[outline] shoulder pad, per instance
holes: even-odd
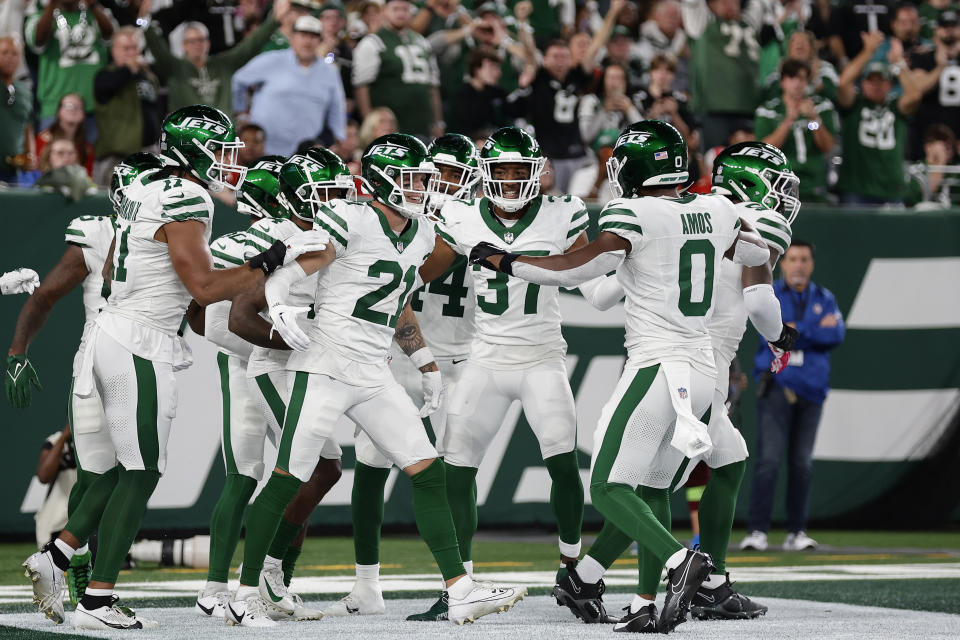
[[[192,219],[209,220],[212,216],[212,201],[204,188],[188,180],[177,178],[168,178],[144,185],[148,188],[158,191],[158,199],[161,210],[160,215],[162,219],[170,221],[182,221]]]
[[[748,202],[742,202],[735,205],[739,215],[749,221],[758,231],[772,251],[776,251],[779,255],[783,255],[791,244],[792,238],[792,230],[788,221],[778,212],[764,207],[756,203]]]
[[[108,229],[112,235],[113,227],[113,222],[110,216],[88,215],[85,215],[74,218],[69,222],[65,231],[65,241],[74,244],[85,247],[90,247],[97,235]]]

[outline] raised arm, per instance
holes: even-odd
[[[867,33],[861,33],[863,47],[859,54],[845,67],[839,78],[837,90],[838,103],[843,109],[851,106],[856,96],[855,84],[864,67],[885,39],[885,35],[879,30]]]

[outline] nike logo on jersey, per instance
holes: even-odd
[[[455,359],[450,362],[454,365],[456,365],[464,362],[468,359],[465,358],[463,359],[457,360]]]
[[[185,197],[185,194],[181,193],[176,193],[168,195],[168,199],[181,199]]]

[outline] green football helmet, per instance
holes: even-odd
[[[333,152],[321,147],[312,147],[302,154],[294,154],[282,167],[279,174],[279,201],[290,213],[303,220],[312,221],[321,204],[333,199],[342,198],[355,198],[356,192],[354,179],[344,161]]]
[[[279,172],[281,166],[287,162],[287,157],[279,154],[269,154],[260,157],[252,163],[249,168],[252,169],[266,169],[270,171]]]
[[[438,191],[431,195],[431,204],[438,207],[448,200],[455,199],[468,200],[475,197],[480,178],[479,165],[479,154],[473,142],[463,134],[449,133],[435,139],[428,147],[428,152],[440,173],[437,183]],[[453,173],[459,172],[459,176],[453,180],[444,180],[444,168]]]
[[[781,150],[767,143],[752,141],[734,144],[721,151],[714,160],[712,174],[713,192],[740,200],[753,202],[778,212],[792,223],[799,212],[800,202],[798,195],[799,179],[792,170],[786,157]]]
[[[608,178],[615,197],[634,197],[640,188],[663,187],[685,184],[689,177],[687,162],[687,145],[679,131],[671,125],[661,120],[643,120],[626,127],[617,138],[611,158],[606,162]]]
[[[245,145],[237,136],[234,125],[230,118],[218,109],[204,105],[192,105],[181,108],[169,115],[163,122],[160,143],[160,155],[171,164],[186,170],[205,184],[211,191],[218,192],[224,189],[239,190],[248,169],[238,162],[238,152]]]
[[[430,195],[436,193],[439,173],[423,143],[411,135],[399,133],[383,135],[371,142],[361,158],[361,175],[366,187],[377,201],[397,210],[405,216],[411,218],[425,217],[431,211],[428,207]]]
[[[541,175],[546,161],[535,138],[519,127],[509,126],[495,131],[484,144],[480,152],[480,168],[485,196],[503,211],[512,212],[518,211],[539,195]],[[495,167],[506,164],[518,164],[528,166],[529,172],[526,178],[506,180],[495,176]]]
[[[155,154],[146,152],[137,152],[125,158],[114,167],[110,183],[108,187],[108,197],[115,213],[119,213],[119,208],[123,199],[123,191],[135,180],[142,175],[162,169],[166,166],[164,160]]]

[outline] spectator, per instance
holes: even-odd
[[[672,56],[678,61],[677,78],[677,90],[685,90],[687,85],[686,57],[687,53],[687,37],[682,27],[681,6],[677,0],[660,0],[655,5],[648,20],[641,25],[639,41],[636,46],[636,55],[648,70],[655,56],[664,54]]]
[[[739,548],[762,550],[766,548],[778,472],[785,448],[788,456],[787,509],[787,535],[784,550],[797,551],[816,547],[817,542],[806,535],[808,498],[812,476],[812,453],[823,404],[829,389],[830,351],[843,341],[845,333],[844,323],[833,293],[811,281],[814,264],[814,246],[796,238],[781,261],[781,279],[774,283],[774,290],[779,301],[784,322],[798,330],[799,336],[786,368],[774,376],[769,370],[773,355],[763,339],[756,356],[754,374],[759,383],[757,408],[758,424],[754,476],[751,494],[748,533]]]
[[[215,55],[230,49],[243,39],[243,23],[237,19],[243,14],[238,9],[239,0],[163,0],[157,3],[160,7],[152,15],[152,22],[166,35],[175,34],[180,26],[188,22],[198,22],[204,25],[208,30],[211,53]],[[125,4],[135,4],[130,0],[117,0]]]
[[[295,24],[290,49],[264,52],[236,72],[232,81],[234,112],[238,114],[249,112],[249,121],[263,128],[267,137],[265,148],[267,154],[292,155],[299,142],[309,136],[318,136],[328,128],[337,140],[345,136],[346,108],[343,86],[337,68],[317,56],[323,33],[323,24],[318,19],[308,15],[300,17]],[[248,92],[258,86],[251,101]]]
[[[409,28],[413,7],[409,0],[386,0],[383,10],[384,26],[378,31],[365,36],[358,44],[354,53],[353,82],[356,102],[361,116],[365,119],[375,107],[388,106],[398,118],[401,131],[425,138],[441,136],[445,129],[439,86],[439,71],[429,43],[419,34]]]
[[[61,137],[55,137],[44,148],[41,152],[39,160],[39,169],[44,173],[70,165],[79,165],[79,158],[76,147],[71,138]]]
[[[572,174],[586,161],[586,150],[581,137],[578,115],[579,95],[591,79],[581,67],[573,67],[569,48],[563,41],[557,40],[550,43],[545,50],[541,67],[537,72],[530,86],[515,92],[508,97],[508,114],[518,117],[526,117],[534,127],[543,154],[552,161],[554,185],[558,191],[565,192]]]
[[[635,47],[635,43],[628,29],[620,24],[613,28],[611,36],[606,45],[606,55],[600,63],[605,68],[610,65],[619,65],[627,71],[628,86],[631,91],[643,85],[644,76],[646,68]]]
[[[563,37],[569,37],[572,31],[575,14],[575,0],[532,0],[531,7],[530,22],[538,47],[544,50],[549,42],[555,39]]]
[[[815,38],[813,33],[809,31],[795,31],[788,40],[786,58],[803,61],[807,63],[811,71],[810,78],[807,89],[808,95],[816,94],[832,101],[836,101],[838,76],[835,67],[829,62],[818,57]],[[780,75],[779,69],[768,75],[764,82],[764,96],[767,100],[781,96]]]
[[[84,167],[88,175],[92,176],[94,157],[94,150],[88,139],[83,98],[80,94],[72,93],[63,96],[58,104],[54,120],[50,127],[36,136],[36,153],[42,156],[45,146],[55,138],[65,138],[74,141],[78,163]]]
[[[41,548],[61,531],[67,522],[68,504],[71,491],[77,480],[77,468],[70,425],[68,423],[63,430],[56,432],[47,438],[43,444],[37,466],[36,476],[40,483],[49,486],[42,505],[35,515],[35,530],[37,545]]]
[[[363,121],[360,127],[358,135],[359,139],[359,149],[366,149],[373,140],[384,135],[398,132],[398,121],[392,110],[387,107],[379,107],[372,110]]]
[[[945,11],[956,11],[957,3],[955,0],[926,0],[923,2],[919,3],[918,9],[921,21],[921,36],[927,39],[933,39],[939,16]]]
[[[757,85],[759,50],[757,35],[760,24],[758,12],[763,10],[760,2],[748,3],[749,14],[741,14],[740,0],[683,0],[683,22],[691,45],[690,83],[694,111],[701,117],[705,149],[724,144],[736,123],[751,117],[759,103],[759,94]]]
[[[955,132],[960,131],[960,28],[957,11],[945,11],[940,14],[935,35],[935,49],[915,54],[911,59],[920,87],[924,94],[911,131],[907,158],[915,158],[920,155],[919,144],[921,134],[924,128],[933,123],[943,124]]]
[[[335,65],[340,75],[346,98],[349,112],[354,111],[352,81],[352,61],[353,51],[346,38],[346,15],[342,6],[336,2],[331,2],[322,6],[319,11],[319,17],[323,25],[323,36],[318,56]]]
[[[169,91],[168,111],[173,111],[185,106],[199,103],[215,107],[227,113],[232,108],[231,78],[236,71],[259,53],[290,8],[290,0],[275,0],[273,16],[269,17],[250,35],[233,48],[211,56],[209,31],[202,22],[188,22],[182,30],[182,37],[185,59],[178,58],[173,55],[165,38],[149,26],[149,11],[151,0],[142,0],[140,15],[146,22],[145,34],[147,45],[155,59],[154,69],[165,81]]]
[[[410,27],[415,31],[427,37],[436,32],[467,26],[473,22],[473,18],[467,10],[461,6],[460,0],[426,0],[419,8],[410,23]]]
[[[60,98],[68,93],[79,93],[84,105],[94,105],[93,78],[99,68],[105,65],[107,56],[106,43],[113,35],[113,24],[96,0],[82,4],[77,0],[50,0],[42,12],[30,18],[25,25],[27,43],[39,57],[37,77],[37,98],[40,108],[40,129],[46,129],[54,121]],[[91,112],[88,119],[86,132],[91,142],[96,139],[96,124]]]
[[[825,202],[827,195],[827,158],[834,145],[834,137],[839,131],[838,117],[832,102],[817,95],[810,96],[807,91],[811,73],[810,67],[803,60],[785,59],[780,72],[781,97],[772,99],[757,109],[755,121],[755,132],[758,139],[781,149],[788,159],[793,170],[800,179],[800,201]]]
[[[361,22],[366,26],[366,34],[375,34],[382,28],[384,19],[383,12],[383,2],[380,0],[367,0],[361,4],[358,11]]]
[[[480,47],[471,52],[468,61],[468,79],[462,86],[456,97],[451,111],[454,130],[463,132],[471,138],[484,137],[481,133],[492,131],[508,124],[503,110],[507,94],[498,84],[501,73],[502,59],[495,50],[487,47]]]
[[[831,26],[830,49],[839,66],[844,67],[847,60],[851,60],[861,52],[863,46],[860,34],[878,31],[889,34],[892,9],[898,0],[845,0],[836,4],[831,14]]]
[[[646,88],[639,91],[633,96],[634,103],[646,118],[660,119],[673,124],[684,137],[692,151],[698,147],[697,122],[690,110],[686,96],[681,92],[675,90],[675,83],[677,64],[675,59],[665,53],[654,57],[651,61],[649,73],[650,82]]]
[[[932,41],[921,37],[921,24],[917,7],[911,4],[901,4],[894,7],[890,24],[892,36],[879,46],[872,60],[885,61],[893,39],[899,40],[906,58],[910,60],[915,55],[929,50],[932,46]]]
[[[620,129],[609,129],[601,132],[592,143],[591,148],[595,155],[595,161],[580,168],[572,176],[567,190],[568,194],[587,200],[607,203],[615,197],[609,182],[606,168],[606,164],[612,154]]]
[[[238,132],[238,136],[245,145],[238,151],[238,161],[242,166],[252,167],[258,159],[265,155],[265,150],[266,134],[263,128],[256,124],[249,122],[239,127]]]
[[[87,195],[96,194],[97,188],[85,170],[78,162],[78,157],[75,144],[70,139],[62,138],[54,138],[44,149],[41,153],[39,163],[42,174],[33,185],[46,191],[59,192],[70,201],[77,202]]]
[[[906,142],[907,120],[918,108],[921,97],[920,92],[896,47],[891,49],[890,66],[883,62],[867,62],[885,38],[881,31],[863,34],[863,46],[860,52],[842,72],[838,87],[838,103],[841,119],[843,158],[837,186],[841,201],[846,204],[897,204],[901,202],[904,183],[903,165]],[[893,77],[899,78],[905,92],[897,99],[887,97],[891,90]],[[854,82],[862,73],[861,91],[856,90]]]
[[[581,138],[588,145],[592,146],[601,133],[610,129],[621,130],[628,125],[641,119],[640,113],[627,94],[628,82],[628,71],[621,65],[613,63],[605,68],[596,90],[585,94],[579,102],[579,122]]]
[[[22,58],[22,51],[19,41],[12,36],[0,37],[0,78],[7,93],[0,98],[0,182],[15,184],[19,181],[18,171],[29,170],[35,166],[36,149],[31,119],[33,110],[32,105],[32,95],[28,84],[14,79]]]
[[[101,187],[107,187],[111,179],[114,166],[127,156],[138,151],[154,151],[159,138],[161,114],[158,102],[158,81],[142,57],[143,42],[141,33],[136,27],[124,26],[116,31],[111,42],[112,63],[98,71],[94,79],[94,92],[97,103],[95,110],[99,130],[99,134],[94,148],[96,160],[93,179]]]
[[[908,183],[904,199],[907,206],[922,206],[926,208],[947,208],[960,205],[960,166],[955,165],[957,140],[953,130],[942,124],[933,124],[928,127],[924,135],[924,159],[908,167]]]
[[[296,21],[299,17],[306,15],[310,15],[319,8],[319,3],[314,0],[290,0],[290,9],[283,15],[283,19],[279,21],[279,26],[271,35],[269,39],[260,52],[286,49],[290,47],[290,38],[293,33],[293,28]]]

